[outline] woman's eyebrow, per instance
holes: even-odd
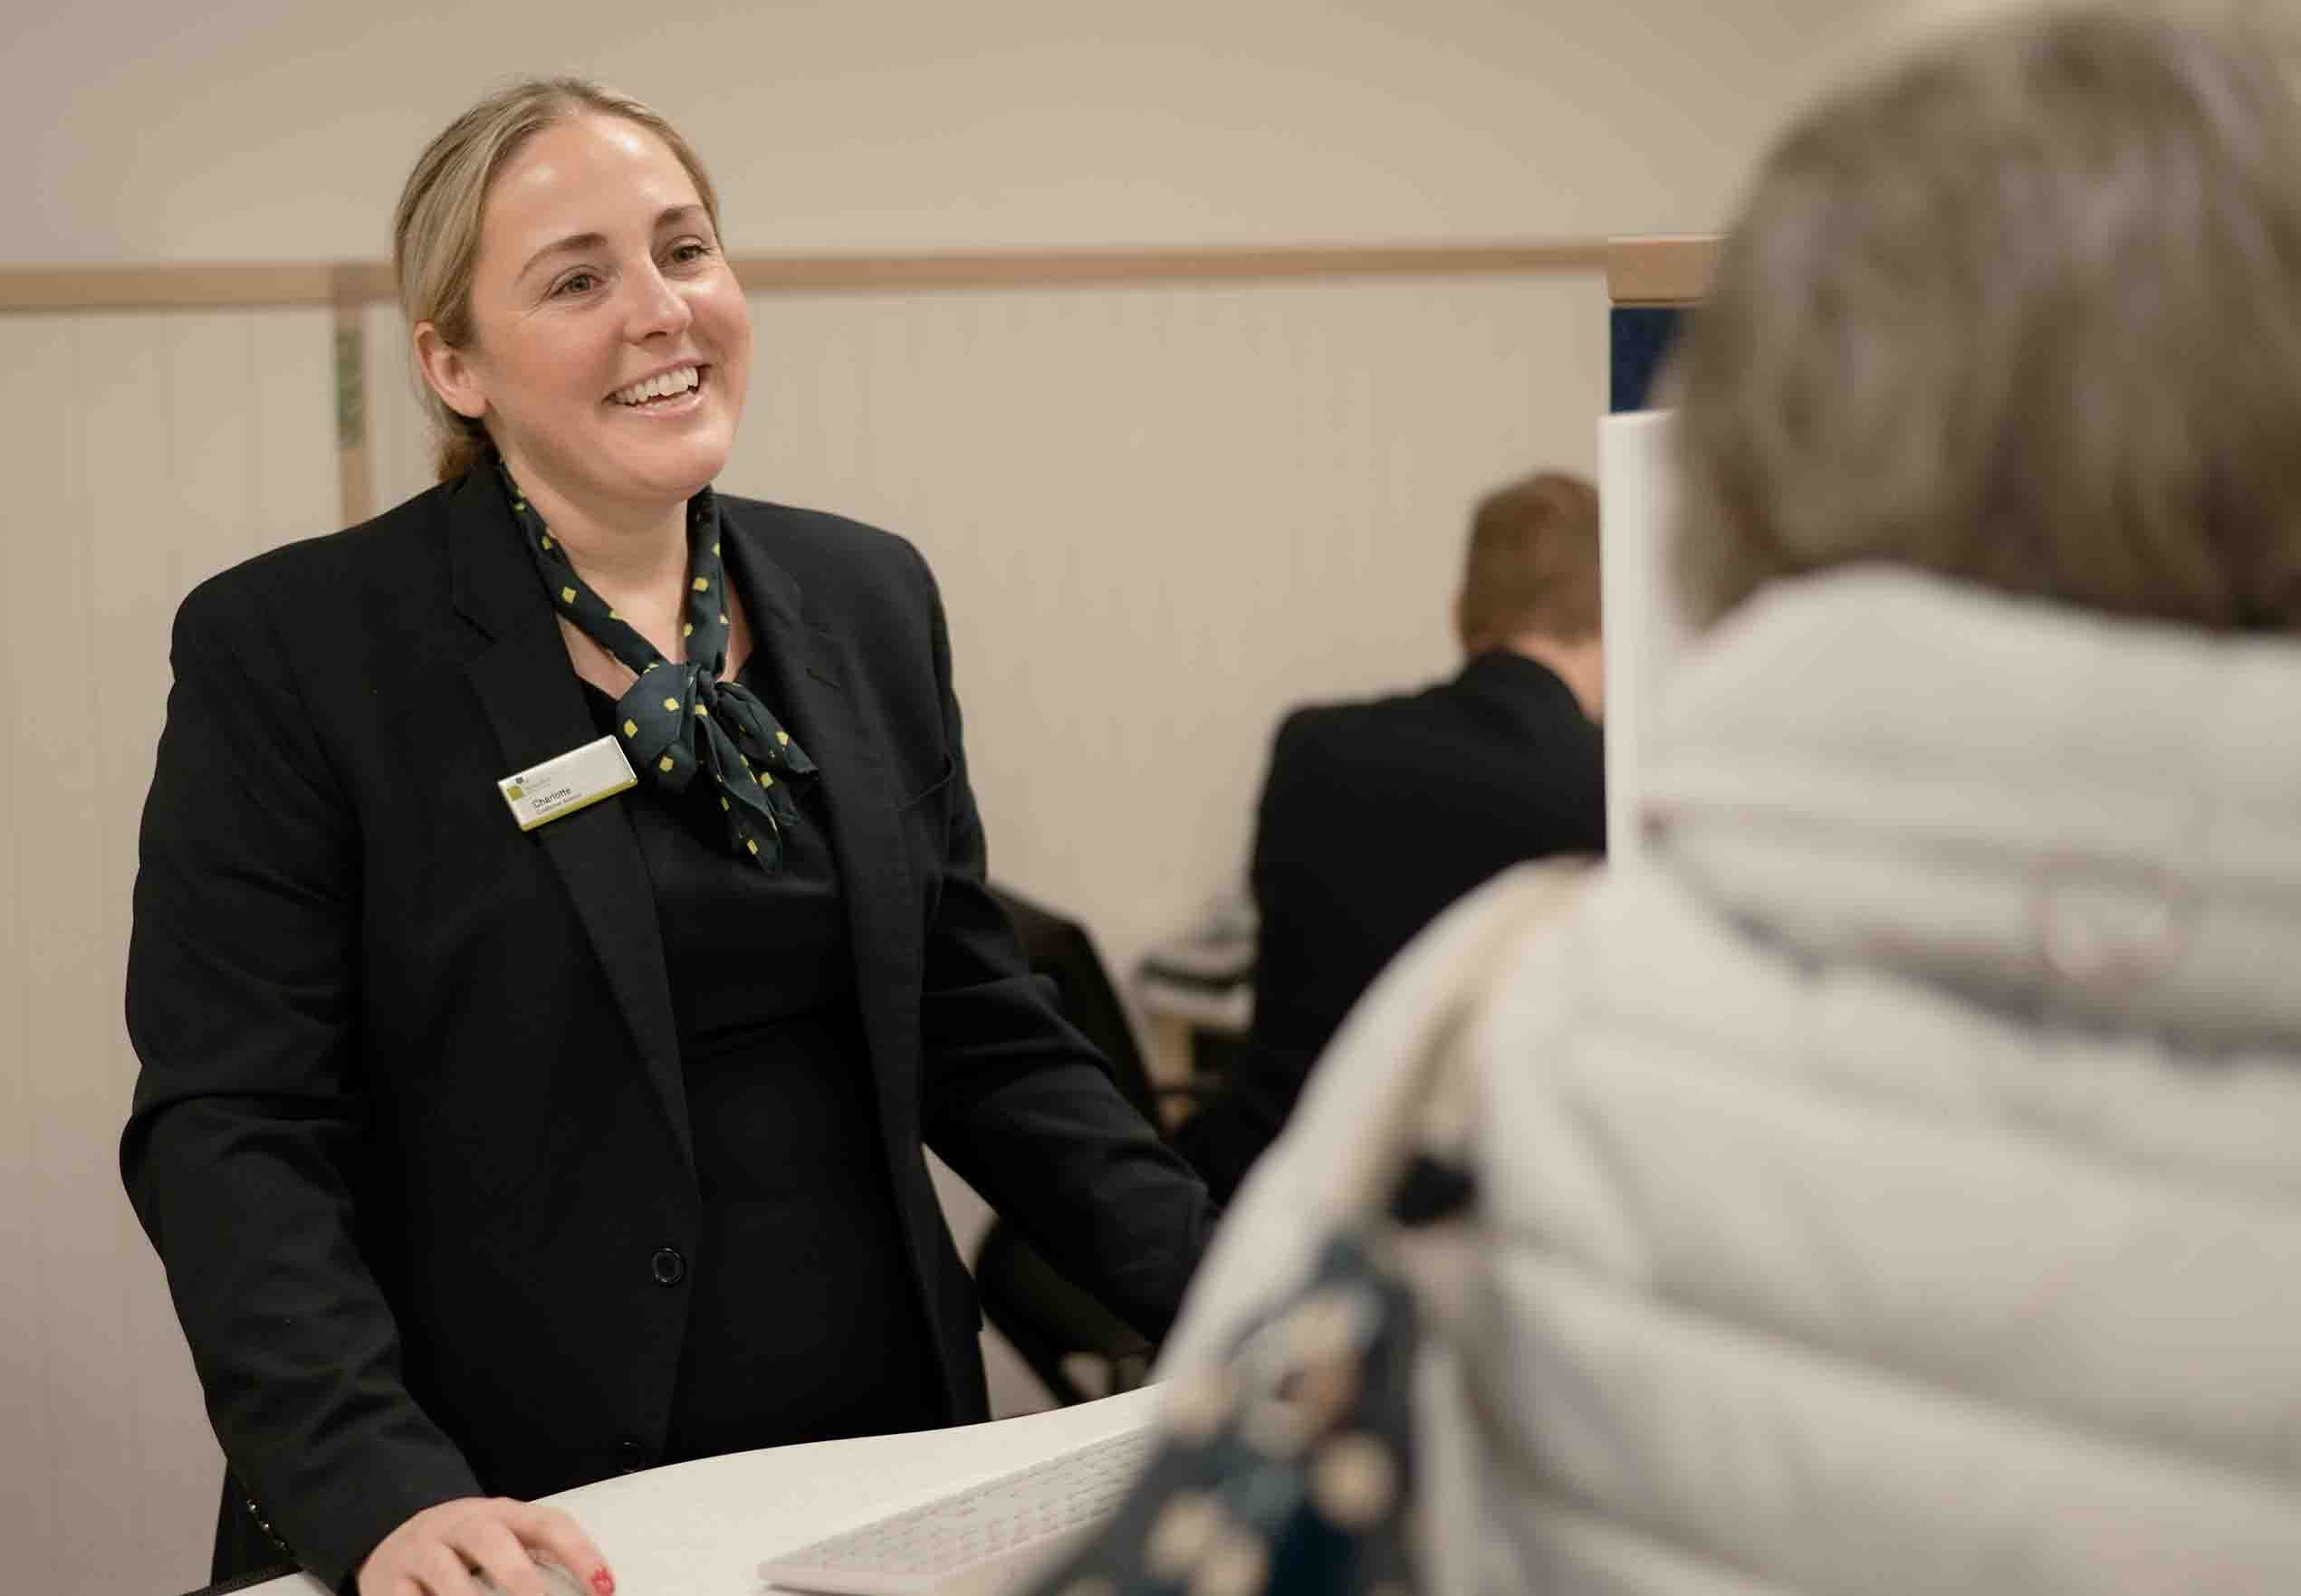
[[[595,230],[568,235],[545,245],[530,257],[514,279],[515,282],[523,279],[545,258],[565,253],[579,253],[600,247],[607,243],[606,235]],[[698,202],[667,207],[655,218],[654,229],[658,232],[676,223],[707,219],[707,212]]]

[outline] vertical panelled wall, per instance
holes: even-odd
[[[1545,463],[1590,469],[1607,373],[1603,291],[1595,275],[1064,291],[753,297],[757,349],[750,411],[728,488],[840,511],[905,531],[924,548],[943,580],[995,874],[1089,923],[1117,971],[1240,877],[1270,729],[1290,702],[1385,689],[1453,668],[1447,612],[1466,509],[1487,486]],[[114,1152],[135,1069],[119,1018],[136,827],[166,699],[168,622],[185,590],[216,569],[340,521],[330,311],[0,318],[0,412],[14,479],[0,553],[6,763],[0,783],[0,1538],[17,1584],[59,1596],[187,1589],[202,1578],[219,1465],[161,1277],[119,1189]],[[426,485],[425,445],[392,311],[366,311],[368,476],[379,506]],[[1386,846],[1383,816],[1366,815],[1366,846]]]
[[[1545,464],[1592,470],[1607,373],[1605,291],[1596,276],[1464,278],[998,291],[753,296],[755,348],[749,411],[724,485],[753,496],[831,509],[905,532],[931,559],[945,595],[972,765],[996,878],[1086,922],[1120,983],[1146,945],[1190,923],[1213,894],[1241,886],[1269,738],[1288,704],[1410,684],[1454,667],[1449,611],[1468,508],[1487,487]],[[397,311],[377,307],[368,320],[369,442],[378,503],[391,502],[430,481]],[[984,1333],[993,1411],[1028,1410],[1047,1400],[994,1332]],[[961,1250],[971,1257],[989,1210],[938,1162],[933,1170]],[[1390,846],[1384,816],[1365,815],[1365,846]]]
[[[830,506],[904,531],[925,550],[944,588],[993,874],[1085,922],[1122,975],[1149,942],[1184,927],[1213,893],[1242,883],[1270,735],[1290,702],[1393,689],[1454,668],[1451,607],[1468,510],[1484,489],[1546,463],[1591,468],[1606,363],[1603,291],[1595,278],[1490,278],[885,300],[761,301],[754,396],[733,480],[753,492]],[[1361,833],[1369,850],[1387,846],[1384,816],[1365,815]]]
[[[292,311],[0,318],[0,435],[7,437],[10,488],[0,549],[0,721],[8,756],[0,780],[0,1535],[14,1585],[61,1593],[180,1591],[202,1578],[221,1467],[159,1271],[120,1190],[114,1153],[135,1071],[120,1016],[137,827],[165,704],[168,625],[181,596],[203,577],[280,541],[330,528],[338,504],[327,312]]]
[[[1607,380],[1606,300],[1596,274],[1015,291],[753,296],[754,370],[747,416],[724,485],[738,492],[835,510],[902,532],[922,546],[942,582],[994,876],[1088,923],[1117,975],[1242,876],[1269,739],[1284,707],[1301,700],[1383,691],[1453,669],[1450,607],[1469,507],[1487,487],[1546,464],[1592,472]],[[379,503],[428,481],[395,314],[369,312],[370,426]],[[1382,816],[1366,816],[1366,846],[1385,846]]]

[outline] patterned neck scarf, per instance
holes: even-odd
[[[707,485],[688,502],[689,581],[682,633],[686,641],[686,663],[669,662],[587,585],[499,458],[496,466],[515,520],[558,614],[638,675],[617,702],[618,729],[638,778],[675,793],[685,792],[699,770],[708,772],[716,787],[733,850],[749,855],[771,874],[781,866],[783,831],[799,818],[789,784],[818,769],[753,693],[735,682],[720,682],[729,636],[720,521],[712,491]]]

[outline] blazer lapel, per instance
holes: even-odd
[[[466,664],[466,674],[499,741],[504,774],[540,763],[599,737],[534,569],[484,473],[474,472],[450,502],[449,545],[455,606],[492,644]],[[652,881],[621,802],[594,804],[530,834],[556,869],[596,953],[659,1101],[683,1163],[694,1170],[694,1154],[679,1046]]]
[[[856,969],[857,994],[887,1142],[898,1159],[917,1135],[917,1094],[903,1084],[916,1081],[918,1044],[916,997],[922,986],[923,933],[889,776],[872,740],[849,646],[836,632],[808,618],[800,588],[732,516],[725,522],[742,589],[753,607],[754,645],[761,652],[772,707],[819,767],[832,851],[839,870]]]

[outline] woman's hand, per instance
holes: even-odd
[[[440,1503],[410,1517],[379,1543],[360,1569],[356,1582],[358,1596],[480,1596],[473,1569],[484,1575],[502,1596],[551,1596],[532,1554],[539,1552],[560,1564],[590,1596],[612,1596],[615,1582],[602,1554],[572,1518],[554,1507],[513,1499],[471,1497]]]

